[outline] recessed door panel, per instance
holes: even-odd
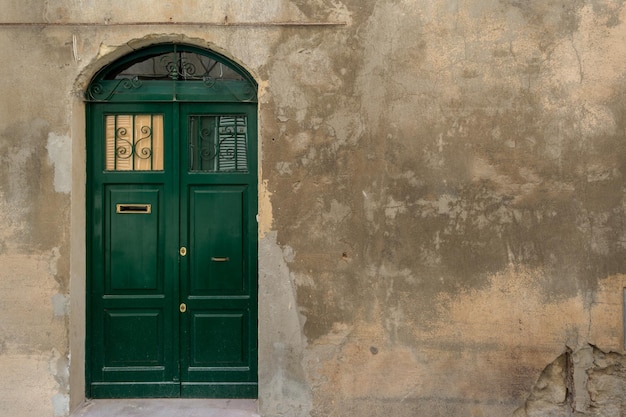
[[[110,186],[108,206],[109,225],[107,246],[107,293],[114,293],[126,290],[163,290],[163,246],[159,241],[159,233],[163,228],[159,203],[159,196],[162,192],[162,187],[140,188],[136,186]]]
[[[227,293],[240,293],[244,290],[243,269],[243,243],[246,238],[243,223],[243,202],[245,187],[227,187],[221,186],[208,188],[199,186],[193,186],[190,193],[190,221],[189,226],[191,253],[190,294]]]
[[[248,316],[246,311],[227,311],[194,312],[190,330],[191,346],[191,368],[198,367],[241,366],[247,365],[247,336],[245,330],[248,326]]]
[[[163,348],[164,330],[164,318],[161,310],[147,310],[140,311],[123,309],[117,310],[110,309],[105,312],[105,320],[104,327],[105,331],[104,362],[105,367],[118,367],[141,366],[145,367],[156,366],[164,366]]]

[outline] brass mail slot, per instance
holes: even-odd
[[[116,204],[116,213],[127,214],[147,214],[151,213],[151,204]]]

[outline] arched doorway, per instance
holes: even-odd
[[[188,45],[168,44],[144,48],[107,66],[94,77],[87,91],[87,276],[86,396],[91,398],[168,397],[254,398],[257,392],[257,84],[242,67],[213,52]]]

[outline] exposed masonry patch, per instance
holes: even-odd
[[[569,348],[545,368],[524,405],[514,413],[514,417],[534,417],[567,416],[581,415],[595,417],[622,417],[622,410],[626,409],[626,398],[624,394],[626,387],[626,356],[612,352],[607,353],[592,345],[588,345],[574,350]]]

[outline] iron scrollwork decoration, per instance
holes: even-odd
[[[255,80],[235,63],[231,63],[214,53],[190,46],[173,44],[166,46],[162,45],[148,48],[137,58],[130,58],[117,66],[105,69],[95,77],[85,94],[86,100],[99,102],[108,101],[145,101],[146,94],[157,93],[161,100],[215,101],[238,102],[253,102],[257,100],[257,89]],[[202,94],[199,86],[209,89],[210,93]]]
[[[107,171],[147,171],[163,169],[163,117],[159,114],[115,114],[117,115],[106,115],[105,164]]]
[[[121,127],[116,130],[116,141],[117,145],[116,150],[116,159],[129,159],[133,157],[146,160],[152,157],[152,149],[149,142],[152,136],[152,129],[148,126],[141,126],[140,131],[143,136],[138,139],[133,140],[133,138],[129,137],[126,127]],[[140,146],[143,141],[145,143]],[[149,141],[146,144],[145,141]]]
[[[195,54],[174,53],[161,56],[160,63],[165,69],[170,78],[174,81],[184,80],[187,81],[201,81],[207,89],[213,89],[229,93],[239,101],[249,101],[255,98],[256,90],[250,85],[250,81],[245,79],[228,67],[225,69],[223,64],[219,62],[211,60],[207,60]],[[228,81],[233,82],[234,81],[245,82],[244,88],[235,89],[229,88]],[[196,67],[202,67],[204,72],[201,75]],[[194,65],[192,60],[196,61]]]
[[[86,93],[88,99],[92,101],[109,101],[119,90],[124,89],[128,90],[141,88],[142,83],[137,76],[130,78],[124,78],[117,80],[117,82],[112,85],[105,86],[102,82],[95,82],[90,85]]]
[[[190,143],[190,152],[191,156],[190,167],[191,171],[236,172],[247,172],[247,121],[245,116],[193,116],[190,121],[190,127],[192,131],[192,136],[197,138]]]
[[[168,54],[162,56],[160,60],[172,80],[178,80],[179,78],[186,79],[198,79],[195,77],[196,71],[196,66],[187,60],[180,54]]]

